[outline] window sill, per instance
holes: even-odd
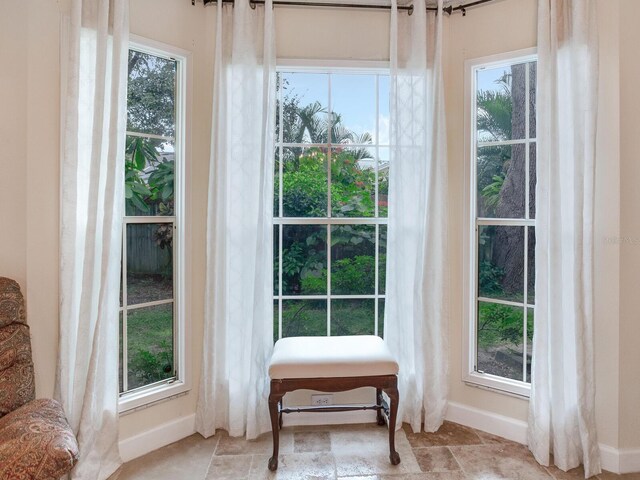
[[[502,394],[516,397],[520,399],[528,400],[531,392],[531,385],[523,382],[504,378],[493,375],[476,372],[470,372],[463,379],[464,383],[470,386],[488,390]]]
[[[137,392],[127,393],[119,398],[119,414],[122,416],[133,412],[139,409],[148,407],[152,405],[187,393],[191,387],[184,382],[180,381],[175,381],[174,383],[162,384],[147,389],[143,389]]]

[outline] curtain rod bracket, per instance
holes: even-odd
[[[254,10],[256,9],[256,4],[253,0],[249,0],[249,4],[251,9]]]

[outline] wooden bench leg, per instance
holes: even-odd
[[[269,470],[274,471],[278,468],[279,441],[280,419],[278,408],[284,394],[277,394],[271,393],[269,397],[269,409],[272,428],[273,444],[273,452],[272,456],[269,460],[268,465]]]
[[[386,424],[384,416],[382,412],[382,408],[377,409],[377,425],[382,426]],[[382,389],[378,388],[377,390],[376,388],[376,403],[378,406],[382,406],[383,404]]]
[[[389,388],[383,390],[389,397],[390,402],[389,407],[390,412],[389,417],[389,422],[388,426],[389,430],[390,464],[395,465],[400,464],[400,457],[398,453],[395,449],[395,431],[397,412],[398,410],[399,394],[397,387]]]

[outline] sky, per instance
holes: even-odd
[[[369,132],[376,142],[376,75],[378,78],[378,85],[380,93],[379,106],[380,144],[389,145],[389,79],[387,75],[362,74],[335,74],[283,73],[284,78],[288,81],[287,93],[298,95],[301,99],[300,104],[305,106],[318,100],[326,108],[329,104],[329,83],[331,83],[331,110],[341,115],[343,124],[350,130],[358,134]]]

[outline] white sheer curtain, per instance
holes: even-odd
[[[399,361],[400,420],[409,423],[414,431],[420,431],[422,421],[426,431],[435,431],[442,425],[446,408],[448,391],[447,343],[448,261],[447,234],[447,165],[442,60],[442,11],[439,15],[427,14],[424,0],[415,1],[412,16],[397,11],[397,0],[393,0],[391,18],[391,145],[387,266],[387,297],[385,315],[385,339]],[[442,9],[442,0],[438,1],[438,7]]]
[[[196,419],[197,430],[206,437],[213,435],[216,428],[226,429],[233,437],[246,434],[249,439],[270,430],[267,400],[269,390],[267,368],[272,349],[273,335],[272,314],[272,202],[275,106],[275,49],[272,5],[270,0],[262,7],[252,10],[248,1],[236,2],[234,8],[219,1],[217,7],[214,94],[208,212],[205,317],[203,365]]]
[[[598,63],[595,0],[539,0],[538,21],[537,167],[536,210],[536,306],[533,348],[532,385],[529,421],[529,447],[539,462],[548,466],[552,450],[556,466],[564,470],[576,467],[583,462],[587,478],[601,471],[594,415],[593,270],[593,242],[594,188]]]
[[[70,477],[86,480],[100,480],[108,478],[121,464],[118,449],[118,323],[121,240],[123,209],[124,144],[126,117],[126,87],[128,40],[128,0],[72,0],[69,26],[65,76],[62,81],[63,118],[62,123],[60,264],[60,333],[56,385],[56,394],[79,441],[80,459]]]

